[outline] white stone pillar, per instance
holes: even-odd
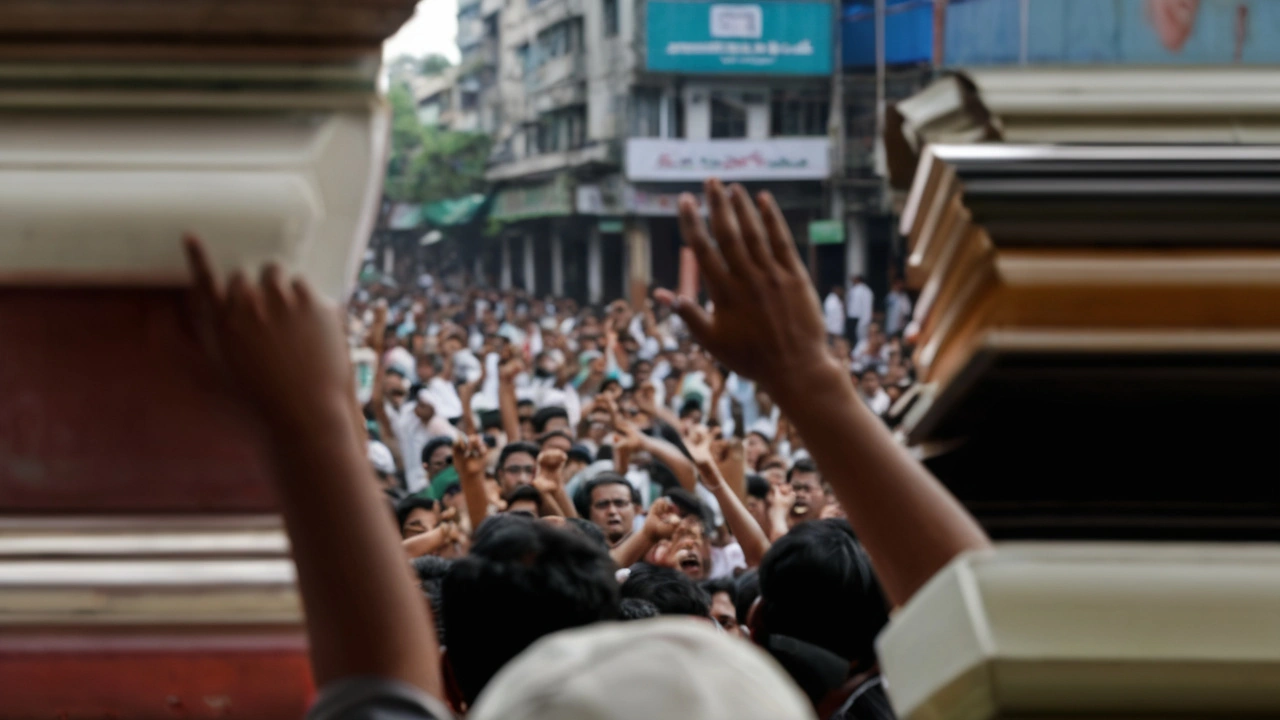
[[[843,282],[847,285],[851,276],[861,274],[866,275],[867,233],[865,221],[859,216],[848,217],[846,228],[846,270]]]
[[[602,239],[598,226],[594,226],[589,230],[588,241],[587,266],[587,287],[589,303],[596,304],[601,303],[603,296],[603,274]]]
[[[479,287],[484,285],[486,281],[485,277],[484,253],[480,247],[476,247],[476,254],[473,261],[473,285]]]
[[[563,250],[560,229],[555,229],[550,237],[551,249],[551,294],[558,298],[564,296],[564,283]]]
[[[500,239],[501,260],[500,279],[499,283],[500,289],[505,291],[512,289],[512,278],[510,238],[505,236]]]
[[[627,220],[624,238],[627,245],[627,261],[624,270],[624,290],[630,303],[635,306],[643,300],[652,281],[652,257],[649,224],[646,218],[637,217]]]
[[[534,252],[534,238],[532,234],[523,236],[523,277],[525,290],[532,294],[536,294],[537,290],[536,285],[536,278]]]

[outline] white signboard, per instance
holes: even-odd
[[[632,138],[627,141],[626,160],[626,176],[628,180],[654,182],[700,181],[713,176],[728,181],[771,180],[819,180],[829,176],[829,141],[825,138],[772,138],[764,140],[694,140],[655,138]]]

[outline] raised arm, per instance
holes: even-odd
[[[515,381],[516,377],[524,368],[518,359],[513,359],[500,366],[499,373],[499,407],[503,430],[507,438],[507,442],[514,442],[521,440],[520,427]]]
[[[287,280],[278,266],[269,264],[255,281],[236,272],[223,291],[198,240],[186,240],[192,276],[196,326],[213,345],[210,357],[223,363],[237,390],[259,411],[271,435],[275,484],[291,546],[305,613],[313,672],[318,685],[356,676],[374,676],[401,680],[442,698],[438,647],[430,610],[410,580],[405,554],[350,419],[350,363],[339,314],[301,279]]]
[[[654,545],[672,536],[680,523],[680,517],[674,504],[666,497],[656,499],[651,506],[640,531],[634,532],[610,551],[610,555],[619,568],[626,568],[641,560]]]
[[[379,428],[382,442],[388,447],[397,466],[403,469],[403,461],[399,440],[392,422],[386,411],[385,392],[386,357],[385,346],[385,333],[387,318],[387,308],[384,301],[379,301],[374,308],[374,323],[369,335],[368,343],[377,355],[370,405]]]
[[[757,567],[770,546],[770,540],[722,475],[713,453],[711,440],[705,429],[696,429],[690,440],[688,446],[702,482],[717,499],[729,530],[742,548],[748,567]]]
[[[475,435],[459,435],[454,444],[454,462],[465,501],[470,528],[473,532],[488,515],[490,503],[485,487],[485,461],[486,447],[481,438]]]
[[[728,190],[713,179],[704,188],[710,203],[713,241],[691,195],[680,198],[680,219],[683,236],[696,254],[715,308],[713,315],[704,311],[692,298],[679,298],[669,291],[659,293],[682,317],[697,340],[730,368],[761,383],[795,425],[824,477],[828,479],[874,564],[888,596],[895,605],[906,603],[918,588],[960,553],[990,546],[985,533],[959,502],[894,440],[884,425],[859,401],[849,380],[827,351],[819,301],[774,198],[765,192],[758,197],[759,212],[740,185]]]
[[[577,518],[578,514],[565,489],[561,471],[567,460],[566,454],[559,449],[549,448],[542,451],[537,458],[537,473],[533,482],[534,487],[542,494],[544,503],[551,513],[569,518]]]

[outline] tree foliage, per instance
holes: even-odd
[[[486,187],[484,176],[485,167],[490,151],[491,138],[481,133],[459,132],[424,126],[419,120],[415,103],[408,87],[400,83],[389,90],[389,99],[392,110],[391,146],[383,192],[393,201],[429,203],[484,191]]]
[[[423,58],[419,66],[419,72],[425,76],[430,76],[439,75],[452,66],[452,62],[445,56],[438,54],[430,54]]]

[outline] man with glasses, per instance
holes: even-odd
[[[639,491],[624,477],[615,473],[603,472],[587,483],[585,491],[589,500],[589,520],[602,529],[611,548],[616,546],[631,534],[641,499]]]

